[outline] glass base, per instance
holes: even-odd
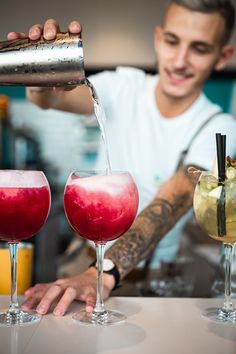
[[[0,327],[6,326],[21,325],[26,325],[33,324],[39,321],[40,321],[41,317],[36,311],[30,311],[26,312],[21,310],[17,313],[16,314],[12,314],[7,310],[0,310]]]
[[[102,325],[114,325],[119,324],[125,321],[126,320],[126,316],[122,313],[118,311],[108,310],[103,311],[105,312],[99,313],[93,312],[90,314],[85,311],[86,310],[81,310],[73,315],[72,317],[74,321],[78,322],[79,324],[91,326]]]
[[[208,308],[203,311],[202,316],[210,320],[215,322],[226,323],[236,323],[236,309],[233,309],[229,311],[227,311],[222,308],[218,308],[214,307],[216,308]]]

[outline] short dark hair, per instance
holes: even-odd
[[[174,4],[187,8],[187,9],[204,13],[212,13],[216,12],[220,14],[223,18],[225,23],[225,32],[222,41],[224,45],[229,41],[234,27],[235,19],[235,8],[231,0],[170,0],[169,5]]]

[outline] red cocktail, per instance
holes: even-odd
[[[0,170],[0,240],[8,241],[11,259],[12,278],[11,301],[9,309],[0,313],[0,325],[5,326],[18,325],[31,323],[39,320],[41,317],[34,312],[26,312],[21,310],[17,300],[16,274],[17,272],[17,254],[18,242],[29,238],[39,231],[45,222],[49,213],[51,200],[49,184],[43,172],[39,171]]]
[[[65,190],[64,203],[66,215],[72,227],[83,237],[98,243],[104,243],[117,238],[125,232],[131,225],[137,212],[138,200],[138,193],[135,185],[128,174],[98,175],[82,178],[78,174],[78,178],[72,178]]]
[[[124,319],[124,315],[114,311],[105,311],[102,296],[102,282],[100,278],[102,275],[102,267],[105,242],[116,239],[127,231],[135,219],[138,207],[138,191],[133,179],[128,172],[114,172],[110,174],[103,172],[75,172],[70,175],[65,188],[64,199],[65,212],[68,220],[73,229],[81,236],[87,239],[95,242],[97,254],[98,280],[98,294],[99,294],[95,308],[91,317],[82,311],[74,316],[75,319],[86,324],[113,324]]]
[[[13,188],[0,188],[0,240],[11,242],[18,242],[29,238],[35,234],[43,225],[48,214],[50,202],[50,195],[48,187],[44,186],[45,187]]]

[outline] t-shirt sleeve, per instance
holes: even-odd
[[[226,156],[229,155],[232,157],[236,157],[236,141],[235,137],[236,133],[236,121],[231,115],[227,114],[221,114],[213,119],[212,121],[207,124],[195,139],[192,144],[185,160],[185,164],[193,164],[207,170],[211,170],[216,157],[216,133],[226,134]]]

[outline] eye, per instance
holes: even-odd
[[[179,43],[178,42],[178,41],[176,37],[174,36],[169,35],[165,35],[164,38],[164,42],[169,45],[173,46]]]
[[[194,47],[193,45],[193,50],[197,53],[202,55],[207,54],[211,52],[211,49],[209,47],[202,45],[195,45]]]
[[[167,38],[169,39],[165,39],[165,43],[166,43],[173,46],[177,44],[177,41],[173,39],[171,39]]]

